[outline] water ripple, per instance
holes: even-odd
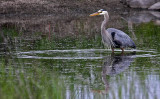
[[[18,58],[34,59],[73,59],[71,60],[78,59],[87,59],[91,60],[98,59],[103,59],[106,55],[111,55],[110,51],[107,49],[74,49],[72,50],[51,50],[35,51],[21,52],[17,52],[16,55]],[[141,50],[126,50],[126,52],[134,52],[132,51],[140,52],[144,52],[142,53],[137,53],[137,54],[132,56],[133,58],[140,57],[152,57],[159,56],[159,54],[152,54],[157,52],[153,51],[149,51]],[[102,54],[102,52],[107,52],[108,50],[108,53],[107,54],[105,53]],[[115,50],[118,51],[122,51],[120,50]],[[98,52],[100,53],[97,53]],[[74,53],[76,54],[73,54]],[[46,55],[48,56],[45,56]]]
[[[34,51],[20,52],[16,53],[19,54],[24,54],[37,53],[42,53],[40,54],[45,53],[51,52],[58,53],[56,52],[63,53],[74,52],[85,53],[98,51],[99,52],[112,51],[109,49],[73,49],[69,50],[46,50],[38,51]],[[127,52],[134,52],[132,51],[139,52],[145,52],[158,53],[156,51],[152,50],[146,51],[148,50],[139,50],[133,49],[135,50],[124,50]],[[117,49],[116,49],[115,51],[122,51]]]

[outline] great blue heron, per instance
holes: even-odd
[[[102,40],[104,44],[105,45],[113,50],[111,51],[114,52],[114,48],[119,48],[122,50],[122,54],[124,52],[124,48],[130,47],[135,48],[136,48],[135,43],[133,41],[127,34],[120,30],[113,28],[108,28],[106,31],[106,25],[109,19],[109,17],[108,12],[102,9],[101,8],[98,12],[91,14],[90,15],[90,16],[103,15],[104,15],[104,20],[101,25],[101,32]]]

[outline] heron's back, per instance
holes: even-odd
[[[120,44],[118,45],[124,48],[125,47],[129,47],[136,48],[135,43],[133,41],[127,34],[120,30],[113,28],[108,28],[107,30],[112,37],[112,38],[114,42],[117,42],[117,44]]]

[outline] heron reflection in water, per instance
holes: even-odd
[[[131,52],[133,53],[129,53],[125,55],[123,54],[112,54],[105,57],[104,56],[104,61],[103,63],[101,75],[102,75],[102,80],[104,84],[105,88],[105,90],[97,90],[95,91],[102,94],[106,94],[108,92],[109,88],[109,82],[108,82],[106,77],[109,76],[114,76],[121,73],[127,69],[128,69],[128,68],[134,60],[136,52]]]
[[[112,49],[112,53],[114,52],[114,48],[119,48],[122,50],[122,54],[124,52],[124,48],[130,47],[132,48],[136,48],[136,46],[132,39],[125,33],[123,31],[113,28],[108,28],[106,31],[106,25],[109,20],[109,17],[108,12],[102,9],[101,9],[97,12],[89,15],[91,16],[104,15],[104,20],[101,25],[101,32],[102,40],[105,46],[107,46],[107,47]]]

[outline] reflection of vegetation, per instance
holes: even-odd
[[[47,71],[47,72],[38,66],[33,64],[32,65],[32,66],[28,68],[26,64],[21,65],[16,64],[16,67],[15,67],[12,65],[11,64],[6,66],[3,62],[0,66],[0,87],[0,95],[2,99],[41,99],[63,99],[65,93],[63,80],[61,80],[58,78],[56,77],[58,76],[57,74],[50,71]],[[16,68],[18,66],[17,65],[21,67],[17,68]]]
[[[34,63],[38,63],[34,65],[42,64],[40,65],[44,66],[40,68],[45,68],[47,72],[48,71],[52,70],[57,72],[55,73],[62,74],[64,75],[62,76],[66,76],[65,79],[67,76],[71,76],[70,77],[71,82],[76,81],[78,83],[86,82],[85,81],[80,79],[86,79],[90,78],[90,74],[91,70],[95,73],[96,73],[96,75],[101,71],[101,67],[96,67],[99,65],[101,65],[102,60],[62,60],[64,59],[60,60],[45,60],[47,59],[35,60],[34,62],[30,61],[33,59],[24,59],[24,62],[27,63],[33,64]],[[92,68],[89,66],[92,65]]]

